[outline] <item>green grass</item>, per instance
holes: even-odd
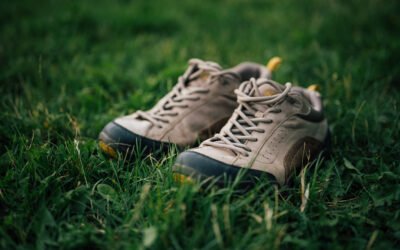
[[[108,248],[207,249],[230,248],[241,249],[304,248],[392,249],[400,247],[400,33],[400,1],[317,1],[178,1],[89,1],[21,1],[0,3],[0,229],[0,248]],[[301,177],[296,177],[291,185],[278,191],[271,187],[265,190],[260,182],[255,189],[243,194],[230,187],[202,189],[197,185],[179,185],[172,180],[171,168],[177,153],[153,156],[128,164],[103,156],[96,141],[98,134],[106,123],[116,117],[152,107],[156,101],[168,92],[185,69],[188,59],[195,57],[219,62],[223,67],[230,67],[247,60],[261,63],[278,54],[285,62],[275,75],[276,80],[283,83],[290,81],[302,87],[316,82],[321,85],[332,136],[332,153],[330,159],[322,159],[306,173],[304,181],[310,184],[310,197],[305,210],[301,211]]]

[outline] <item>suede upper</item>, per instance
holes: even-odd
[[[295,167],[310,159],[321,150],[322,145],[327,136],[328,128],[327,120],[323,117],[321,99],[319,93],[286,84],[286,88],[270,80],[260,79],[256,82],[253,78],[254,84],[244,83],[240,90],[247,93],[242,95],[243,100],[258,98],[259,93],[270,95],[270,101],[287,91],[276,103],[265,104],[261,101],[249,102],[242,101],[228,122],[217,136],[205,141],[198,148],[190,149],[193,151],[229,165],[263,171],[274,175],[280,185],[284,185],[293,172]],[[252,116],[246,106],[250,107],[255,112]],[[245,119],[241,117],[244,113],[250,115]],[[244,127],[248,129],[241,132],[239,127]],[[243,147],[236,151],[234,146]],[[253,120],[254,126],[248,126]],[[260,100],[267,97],[259,96]],[[259,89],[254,91],[251,87]],[[249,138],[248,140],[239,138]]]
[[[174,143],[182,146],[193,145],[197,139],[203,140],[208,138],[220,130],[237,106],[236,97],[233,91],[240,86],[241,82],[247,80],[251,77],[271,77],[271,73],[268,69],[261,65],[253,63],[243,63],[231,69],[226,70],[222,70],[218,64],[211,62],[205,62],[198,59],[193,59],[189,61],[189,67],[183,76],[180,77],[176,86],[150,110],[145,112],[139,110],[133,114],[115,119],[114,122],[135,134],[157,141]]]

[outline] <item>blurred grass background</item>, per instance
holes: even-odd
[[[0,86],[1,90],[0,117],[0,244],[1,248],[184,248],[252,248],[256,249],[285,248],[400,248],[400,145],[399,141],[400,59],[400,2],[368,0],[336,1],[246,1],[242,0],[220,1],[121,1],[102,0],[63,1],[49,0],[39,1],[22,0],[0,2]],[[131,164],[107,160],[99,151],[95,140],[103,126],[115,117],[150,108],[169,91],[186,68],[187,61],[194,57],[218,62],[224,67],[231,67],[243,61],[252,61],[264,64],[273,56],[280,56],[284,61],[274,78],[281,83],[288,81],[301,86],[317,83],[321,85],[332,135],[332,157],[316,164],[315,171],[308,172],[306,180],[311,185],[310,198],[305,213],[300,212],[301,190],[298,178],[278,195],[273,188],[261,192],[262,186],[246,194],[238,194],[232,188],[201,190],[196,186],[182,186],[172,181],[170,169],[176,154],[149,157]],[[271,222],[266,216],[271,210],[274,216]]]

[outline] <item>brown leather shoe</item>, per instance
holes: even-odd
[[[287,83],[283,86],[269,79],[261,78],[257,80],[253,79],[244,82],[236,92],[239,105],[219,134],[205,141],[198,147],[184,152],[179,155],[173,169],[178,180],[186,177],[203,179],[211,177],[219,177],[219,181],[231,180],[235,179],[240,171],[246,173],[243,181],[249,184],[255,181],[253,177],[260,178],[264,176],[271,182],[284,186],[297,168],[301,168],[305,164],[313,160],[324,148],[329,137],[327,121],[323,114],[321,97],[319,93],[315,91],[298,87],[292,87],[291,83]]]

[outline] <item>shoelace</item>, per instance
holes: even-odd
[[[240,78],[235,73],[228,71],[222,71],[218,64],[211,62],[205,62],[199,59],[191,59],[189,62],[189,66],[184,75],[179,77],[177,83],[167,97],[160,109],[153,111],[148,111],[146,112],[139,110],[135,113],[141,118],[147,120],[157,127],[162,128],[163,123],[169,123],[169,120],[167,116],[177,116],[178,112],[172,110],[176,107],[183,108],[188,108],[187,104],[181,102],[185,100],[196,101],[200,99],[199,94],[204,94],[209,92],[209,88],[203,87],[190,86],[189,89],[184,83],[189,82],[199,77],[204,73],[208,73],[210,76],[207,83],[211,83],[216,80],[219,75],[227,74],[234,78]],[[197,67],[197,71],[193,72]],[[184,88],[186,92],[183,92]]]
[[[285,99],[289,92],[292,86],[291,83],[286,83],[285,88],[281,93],[271,96],[262,96],[259,90],[259,86],[262,84],[269,84],[277,86],[277,83],[270,80],[257,81],[253,78],[241,85],[235,92],[239,105],[239,107],[233,112],[237,115],[235,120],[233,117],[228,121],[233,125],[228,129],[224,129],[213,137],[203,142],[203,145],[229,149],[233,151],[236,155],[239,153],[248,156],[252,149],[246,145],[245,146],[246,141],[257,141],[257,138],[251,133],[254,131],[261,133],[265,133],[265,130],[258,127],[258,123],[271,123],[274,121],[265,116],[260,117],[261,112],[272,113],[278,113],[282,111],[275,106]]]

